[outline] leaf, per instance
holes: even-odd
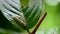
[[[35,0],[35,3],[34,1],[33,4],[28,4],[30,5],[25,8],[22,8],[24,16],[26,20],[27,24],[27,26],[26,26],[28,29],[31,28],[36,25],[40,17],[42,9],[42,1],[40,0]],[[29,2],[31,3],[33,2],[31,2]],[[23,5],[23,7],[24,7],[24,6]]]
[[[19,12],[20,11],[18,7],[19,7],[19,4],[17,4],[16,3],[10,0],[0,0],[0,9],[2,10],[0,11],[0,16],[1,18],[0,18],[0,27],[2,27],[2,28],[12,29],[13,30],[19,32],[24,30],[17,23],[12,17],[16,16],[16,17],[21,17],[21,16],[19,16],[21,13]],[[12,3],[11,5],[10,3]],[[14,5],[13,4],[14,4]],[[2,20],[3,19],[3,20]]]

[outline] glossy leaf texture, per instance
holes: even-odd
[[[23,14],[20,12],[20,7],[19,0],[0,0],[0,11],[1,9],[0,14],[0,27],[4,28],[11,29],[18,32],[23,31],[23,30],[17,23],[13,18],[15,16],[18,18],[22,17],[19,15]]]
[[[26,7],[25,8],[23,5],[21,9],[23,10],[23,13],[27,23],[27,26],[26,26],[28,29],[34,27],[37,23],[40,18],[42,9],[43,3],[42,5],[42,0],[31,0],[31,2],[30,0],[28,4],[30,4]],[[33,1],[33,2],[32,3],[32,1]]]

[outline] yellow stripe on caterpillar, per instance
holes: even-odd
[[[23,24],[24,26],[28,25],[20,19],[16,18],[18,17],[14,17],[12,18],[21,24]]]

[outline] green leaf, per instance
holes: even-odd
[[[0,18],[0,26],[1,28],[7,28],[7,29],[11,29],[18,32],[20,32],[23,31],[23,28],[20,25],[18,25],[19,23],[17,24],[17,22],[13,18],[15,16],[19,18],[21,17],[20,14],[22,13],[20,11],[18,7],[20,7],[19,4],[17,4],[14,2],[10,0],[0,0],[0,9],[1,11],[0,11],[0,16],[2,17]],[[11,5],[10,3],[12,3]],[[13,4],[14,4],[14,5]],[[2,20],[3,19],[3,20]]]
[[[2,13],[2,11],[0,11],[0,18],[1,16],[0,21],[0,27],[3,28],[11,29],[18,32],[22,31],[22,27],[21,29],[19,25],[17,25],[13,20],[12,22],[7,19]]]
[[[40,0],[35,0],[35,2],[33,4],[28,4],[30,5],[25,8],[22,8],[24,16],[26,20],[27,24],[27,26],[26,26],[28,29],[31,28],[36,25],[40,17],[42,9],[42,1]],[[32,3],[32,1],[30,2]]]

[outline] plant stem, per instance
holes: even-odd
[[[36,25],[36,26],[32,32],[32,33],[29,34],[35,34],[40,25],[46,16],[47,14],[47,12],[44,12],[44,13],[39,21]]]
[[[30,32],[27,28],[27,32],[30,34]]]

